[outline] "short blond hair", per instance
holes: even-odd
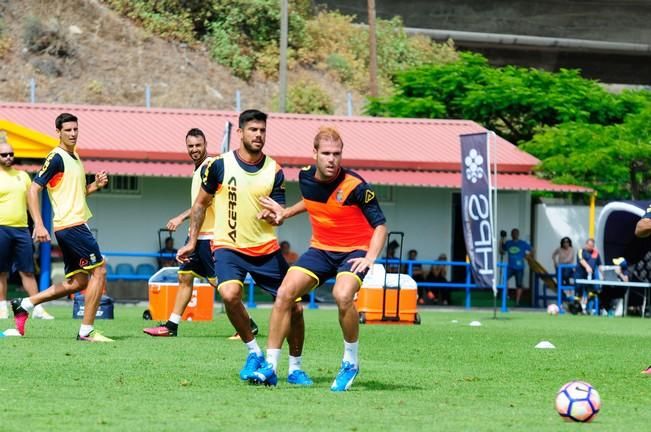
[[[319,128],[319,130],[314,139],[314,149],[318,150],[321,141],[326,141],[339,142],[343,145],[343,141],[339,133],[336,128],[329,126],[324,126]]]

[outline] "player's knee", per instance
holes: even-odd
[[[295,305],[297,296],[294,292],[290,287],[286,285],[282,285],[277,292],[277,296],[275,301],[282,305],[289,307],[291,305]]]
[[[302,316],[303,315],[303,311],[304,309],[302,304],[303,303],[294,301],[291,309],[292,317],[296,317],[297,318]]]
[[[353,294],[345,291],[333,291],[333,297],[335,301],[339,308],[343,308],[348,307],[353,304]]]
[[[230,304],[234,303],[241,302],[241,289],[230,286],[221,287],[219,291],[221,296],[224,303]]]

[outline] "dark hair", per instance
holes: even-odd
[[[413,249],[410,249],[408,252],[408,254],[416,254],[418,253],[417,250]]]
[[[266,122],[268,117],[266,113],[255,109],[250,109],[242,112],[239,117],[239,129],[243,128],[246,123],[252,121],[261,121]]]
[[[196,137],[202,137],[205,143],[207,141],[205,136],[202,130],[197,128],[191,128],[187,133],[185,138],[186,138],[187,141],[187,138],[191,136]]]
[[[291,244],[287,241],[281,241],[280,244],[281,249],[284,245],[287,245],[288,248],[290,245]]]
[[[564,242],[566,241],[568,242],[570,246],[572,246],[572,242],[570,238],[568,237],[563,237],[560,241],[560,246],[562,247]]]
[[[75,116],[69,113],[62,113],[57,117],[55,121],[55,125],[57,130],[61,130],[63,123],[70,122],[78,122],[78,118]]]

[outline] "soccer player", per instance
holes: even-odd
[[[262,203],[269,214],[262,213],[262,217],[273,217],[276,223],[307,210],[312,228],[310,247],[289,270],[278,291],[278,295],[271,314],[266,361],[252,376],[251,380],[273,385],[277,382],[277,365],[283,340],[288,334],[292,307],[294,299],[307,293],[332,277],[336,277],[333,293],[339,312],[339,320],[344,340],[344,354],[340,369],[330,389],[336,392],[348,390],[359,371],[358,347],[359,331],[358,313],[354,304],[354,296],[360,288],[365,275],[382,250],[387,234],[386,221],[374,193],[363,179],[353,171],[341,167],[343,142],[338,132],[332,128],[321,128],[314,140],[314,150],[315,165],[304,168],[299,175],[299,186],[303,199],[291,207],[284,209],[270,197],[263,198]]]
[[[213,238],[214,224],[215,219],[213,207],[209,206],[206,211],[205,218],[198,234],[196,247],[193,253],[188,256],[188,261],[181,264],[178,273],[179,287],[172,312],[166,323],[152,328],[146,328],[142,331],[150,336],[161,337],[177,336],[178,328],[183,313],[192,296],[195,277],[204,278],[214,285],[214,264],[210,244]],[[201,170],[210,160],[207,154],[207,141],[202,130],[194,128],[188,131],[185,139],[187,151],[195,166],[191,188],[191,204],[195,200],[201,187]],[[190,208],[167,222],[168,230],[175,231],[190,215]]]
[[[50,235],[44,225],[40,211],[39,194],[46,186],[52,204],[54,216],[53,223],[54,232],[63,255],[66,279],[61,283],[53,285],[44,291],[26,298],[11,300],[17,331],[24,336],[26,321],[34,306],[81,291],[86,289],[84,316],[76,340],[92,342],[114,342],[94,329],[94,322],[99,303],[106,284],[106,272],[104,260],[97,243],[86,223],[92,215],[87,205],[86,196],[98,191],[108,183],[108,174],[104,171],[95,174],[95,180],[87,185],[84,168],[76,149],[79,132],[77,116],[67,113],[62,113],[54,120],[60,144],[51,151],[30,187],[28,194],[28,208],[34,222],[34,238],[41,242],[50,241]]]
[[[13,266],[20,276],[23,287],[30,296],[39,293],[34,275],[33,246],[27,223],[27,192],[32,182],[26,172],[13,169],[14,157],[13,147],[6,143],[0,142],[0,319],[8,319],[8,313],[6,297],[8,276]],[[34,309],[34,318],[55,319],[40,305]]]
[[[281,253],[274,227],[266,220],[256,217],[263,210],[259,198],[270,195],[280,203],[285,203],[284,175],[280,166],[262,151],[265,144],[267,115],[257,110],[246,110],[240,114],[238,133],[240,140],[240,148],[212,159],[202,172],[202,187],[191,209],[189,240],[177,253],[179,262],[187,262],[198,241],[199,228],[203,225],[207,208],[213,205],[215,218],[213,245],[216,276],[220,293],[229,319],[248,348],[247,360],[239,375],[242,380],[248,380],[250,376],[264,361],[264,357],[251,329],[249,316],[242,302],[243,285],[248,272],[259,286],[274,297],[288,267]],[[303,311],[300,303],[294,301],[290,309],[289,340],[290,358],[290,383],[309,386],[313,382],[301,369],[304,330]]]

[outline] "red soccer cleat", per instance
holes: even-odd
[[[173,330],[162,324],[158,326],[150,328],[145,328],[143,331],[144,333],[154,337],[173,337],[177,336],[177,331]]]
[[[22,337],[24,336],[25,330],[25,325],[28,318],[29,314],[26,310],[21,307],[21,299],[13,299],[11,302],[11,306],[13,311],[15,324],[16,328]]]
[[[641,371],[641,374],[650,375],[651,375],[651,366],[648,367],[644,370]]]

